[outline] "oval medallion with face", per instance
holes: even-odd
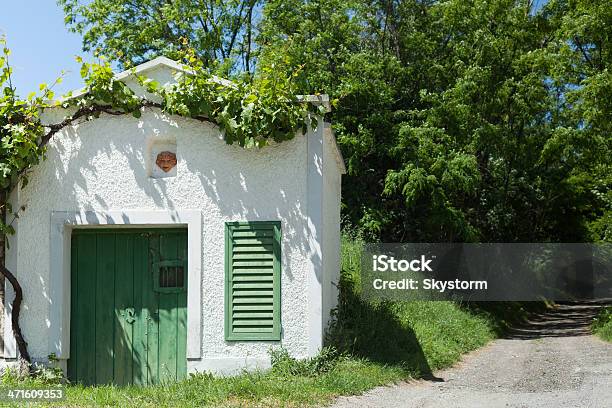
[[[177,165],[177,161],[175,153],[167,151],[163,151],[157,155],[156,163],[158,167],[162,169],[166,173],[173,169]]]

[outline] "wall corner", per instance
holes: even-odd
[[[324,145],[323,132],[323,117],[317,117],[318,126],[315,128],[309,127],[307,134],[307,227],[308,234],[307,239],[308,246],[307,293],[308,299],[307,320],[309,336],[307,354],[311,356],[317,354],[323,345],[323,289],[322,285],[323,281],[323,152]]]

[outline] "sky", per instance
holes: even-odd
[[[80,35],[69,32],[64,24],[62,11],[55,0],[0,0],[0,36],[4,35],[7,41],[7,45],[12,51],[10,62],[13,69],[13,84],[17,89],[18,93],[23,96],[38,89],[39,84],[43,82],[50,84],[60,75],[62,70],[66,71],[63,83],[54,88],[56,94],[60,95],[70,90],[80,89],[83,85],[79,74],[80,66],[75,60],[75,55],[80,55],[88,61],[93,58],[82,51]]]

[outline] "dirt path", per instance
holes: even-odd
[[[500,407],[544,407],[548,408],[579,407],[612,408],[612,346],[589,334],[589,325],[597,310],[597,305],[561,305],[558,309],[535,317],[524,327],[513,330],[507,338],[496,340],[484,348],[468,355],[455,367],[435,373],[437,379],[433,381],[417,381],[399,384],[391,387],[379,387],[362,396],[341,398],[332,406],[336,408],[369,407],[493,408]]]

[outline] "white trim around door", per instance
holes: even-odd
[[[76,212],[54,211],[51,215],[50,250],[50,276],[49,337],[48,342],[49,354],[54,353],[59,360],[67,361],[70,357],[70,278],[71,270],[70,266],[71,236],[72,230],[76,228],[90,228],[98,226],[124,228],[135,227],[156,228],[186,226],[188,230],[188,272],[187,307],[187,359],[200,359],[202,351],[201,341],[202,315],[201,299],[202,293],[201,277],[202,254],[202,216],[199,210],[127,210],[123,211],[88,211]]]

